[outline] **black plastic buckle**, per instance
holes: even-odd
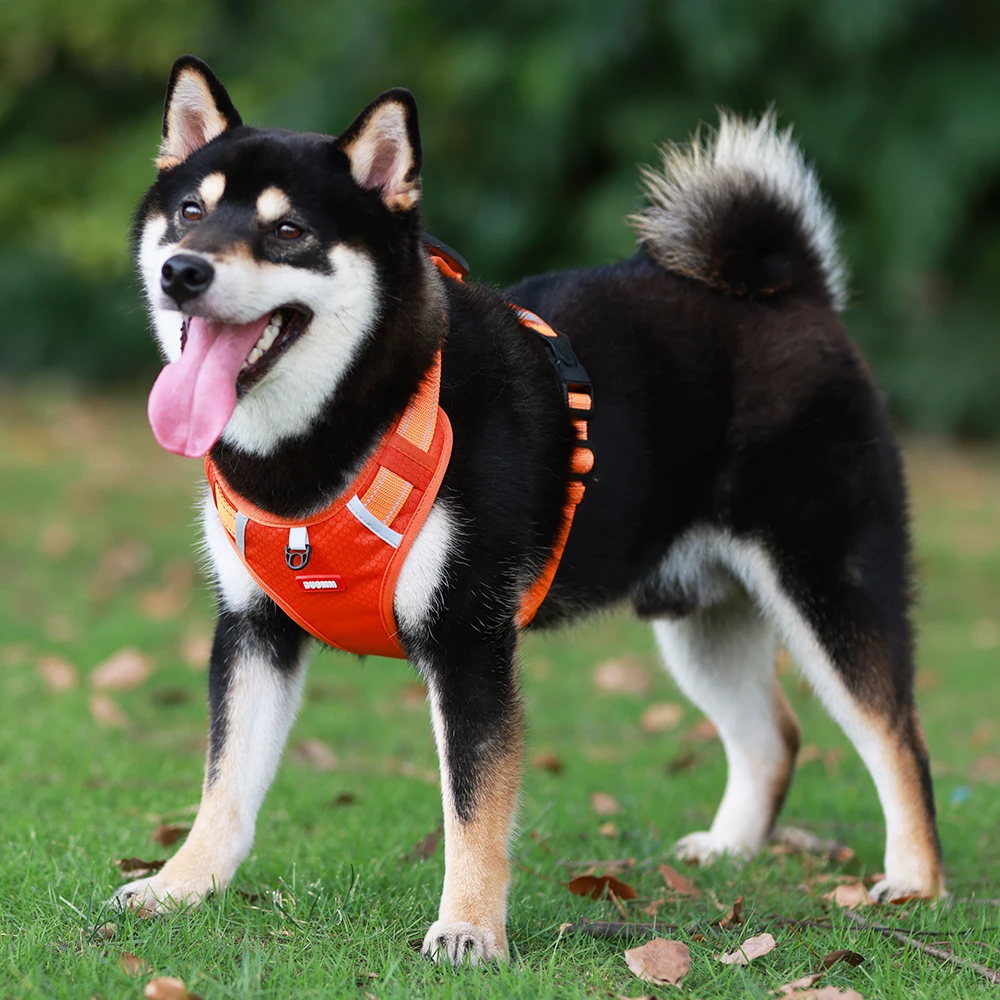
[[[449,246],[424,232],[422,239],[425,245],[444,258],[454,270],[458,272],[464,277],[468,277],[471,272],[471,268],[465,259]]]
[[[576,419],[588,420],[594,405],[594,396],[593,387],[588,373],[578,358],[568,337],[556,331],[556,338],[535,331],[548,348],[550,361],[555,369],[563,388],[565,404]],[[583,392],[591,397],[591,410],[578,409],[569,405],[569,391]]]
[[[286,545],[285,552],[285,559],[287,567],[295,572],[304,569],[308,563],[311,555],[311,545],[307,544],[304,550],[293,550]]]

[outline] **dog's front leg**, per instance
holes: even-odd
[[[183,845],[156,875],[125,884],[115,894],[112,903],[153,911],[194,904],[228,884],[252,845],[257,814],[276,770],[288,734],[299,705],[305,673],[305,634],[269,601],[260,600],[242,612],[222,611],[217,622],[209,672],[210,742],[201,803],[192,829]]]
[[[510,874],[507,851],[515,817],[522,748],[522,717],[514,666],[515,636],[512,629],[507,635],[485,638],[477,633],[472,641],[451,645],[447,651],[440,650],[420,664],[428,682],[434,731],[439,755],[444,813],[445,847],[445,878],[438,919],[428,930],[423,946],[424,955],[456,964],[507,959],[505,923]]]

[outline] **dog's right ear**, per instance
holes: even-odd
[[[242,125],[242,120],[224,87],[206,64],[194,56],[184,55],[175,62],[168,85],[163,118],[162,143],[156,163],[159,170],[167,170],[177,166],[207,143],[227,130]]]

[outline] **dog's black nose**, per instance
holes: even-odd
[[[180,306],[186,301],[202,293],[210,284],[214,276],[214,270],[211,264],[203,258],[192,254],[174,254],[163,264],[161,272],[161,289]]]

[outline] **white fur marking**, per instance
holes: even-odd
[[[440,502],[436,502],[432,507],[405,560],[398,577],[394,598],[394,609],[397,620],[401,626],[415,630],[422,626],[431,612],[444,582],[445,565],[454,540],[454,521]]]
[[[264,189],[258,197],[256,203],[257,215],[262,223],[269,224],[276,222],[288,214],[291,209],[291,203],[285,192],[275,186]]]
[[[250,604],[261,597],[263,593],[232,546],[229,536],[221,522],[209,488],[206,483],[202,501],[202,522],[204,549],[209,558],[222,603],[226,610],[235,611],[245,610]]]
[[[205,177],[199,186],[199,192],[207,212],[213,211],[224,194],[226,183],[225,175],[220,172],[213,172]]]

